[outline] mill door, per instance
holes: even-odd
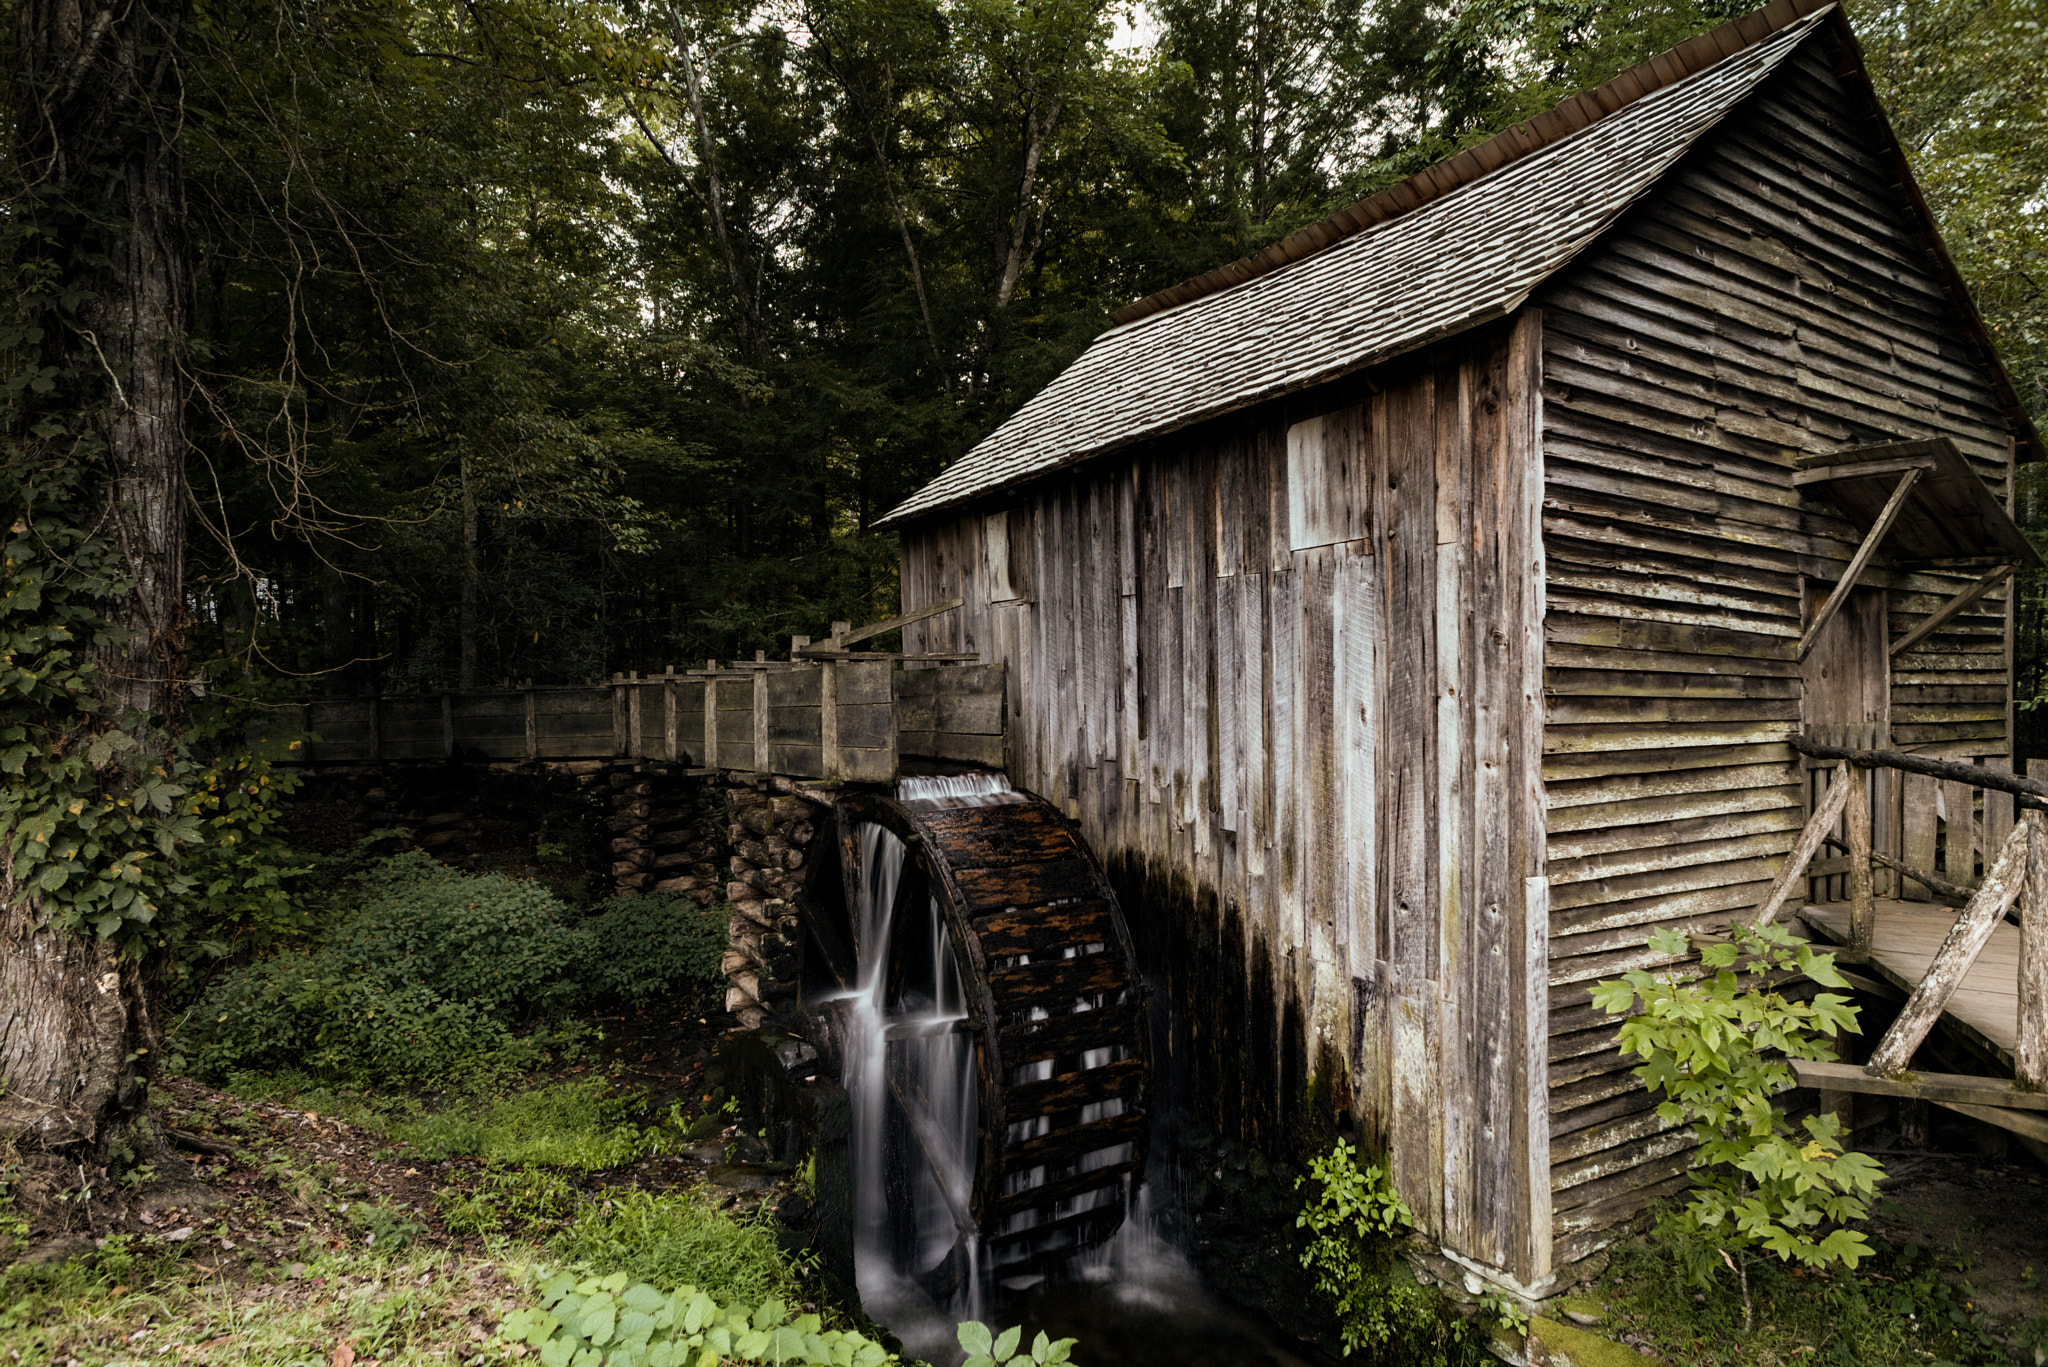
[[[1805,732],[1826,743],[1867,748],[1889,748],[1890,681],[1887,600],[1885,590],[1857,588],[1824,629],[1801,667],[1800,722]],[[1896,850],[1895,773],[1882,768],[1869,771],[1872,847],[1878,850]],[[1832,847],[1814,861],[1808,897],[1816,902],[1844,900],[1849,894],[1844,847]],[[1829,761],[1801,761],[1806,814],[1810,814],[1835,776],[1836,765]],[[1810,622],[1834,585],[1810,579],[1804,582],[1802,625]],[[1891,870],[1874,870],[1876,894],[1893,895]],[[1834,836],[1846,843],[1846,817]]]

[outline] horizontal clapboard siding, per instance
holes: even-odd
[[[1690,1144],[1660,1119],[1587,995],[1592,981],[1665,963],[1646,948],[1654,928],[1710,926],[1757,902],[1805,819],[1804,777],[1788,742],[1803,720],[1798,642],[1809,581],[1833,584],[1859,539],[1853,527],[1791,484],[1793,455],[1884,441],[1949,436],[1995,492],[2005,491],[2010,445],[1985,366],[1920,245],[1887,170],[1820,50],[1803,49],[1603,240],[1537,296],[1543,315],[1544,553],[1549,573],[1543,754],[1551,877],[1549,1082],[1555,1262],[1561,1267],[1595,1250],[1649,1200],[1684,1187]],[[2007,687],[2004,594],[1996,592],[1892,665],[1892,743],[1980,755],[2003,749]],[[1906,573],[1878,568],[1894,637],[1908,630],[1979,572]]]

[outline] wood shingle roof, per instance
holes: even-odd
[[[877,523],[900,523],[1024,482],[1107,451],[1335,378],[1515,311],[1543,281],[1585,249],[1823,23],[1832,18],[1908,210],[1922,225],[1921,240],[1974,341],[2026,461],[2040,454],[2040,443],[1861,71],[1854,38],[1829,0],[1774,0],[1765,8],[1701,36],[1249,257],[1126,306],[1077,360],[976,447]]]
[[[1345,213],[1374,220],[1345,232],[1339,218],[1295,236],[1306,243],[1320,233],[1326,244],[1295,260],[1240,263],[1130,307],[1139,316],[1101,335],[1076,361],[964,457],[879,521],[901,522],[1059,468],[1113,447],[1159,434],[1370,365],[1515,311],[1536,287],[1585,248],[1810,34],[1833,5],[1803,15],[1786,2],[1783,23],[1725,57],[1710,45],[1699,56],[1715,58],[1689,74],[1671,53],[1550,112],[1552,138],[1541,142],[1538,119],[1491,140],[1528,145],[1518,156],[1482,143],[1455,174],[1433,168]],[[1669,82],[1645,91],[1641,73],[1661,71]],[[1186,302],[1147,307],[1180,293]],[[1624,86],[1643,92],[1627,101]]]

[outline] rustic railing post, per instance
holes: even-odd
[[[843,780],[845,770],[840,751],[838,703],[839,699],[840,667],[838,662],[821,663],[820,690],[820,721],[821,767],[826,780]]]
[[[753,672],[753,748],[754,756],[753,771],[758,774],[770,772],[769,752],[770,708],[767,669],[757,668]],[[764,652],[757,652],[757,665],[765,660]]]
[[[704,767],[715,768],[719,766],[719,752],[717,722],[717,660],[706,659],[706,672],[704,696]]]
[[[524,714],[525,754],[527,760],[534,761],[539,758],[540,750],[536,691],[532,685],[532,681],[529,677],[524,682],[523,710]]]
[[[679,759],[678,713],[675,672],[675,668],[672,664],[665,667],[663,679],[663,752],[665,760],[672,763]]]
[[[632,671],[627,674],[628,726],[628,754],[635,759],[645,758],[646,751],[642,675],[637,671]]]
[[[1840,779],[1846,780],[1846,820],[1849,850],[1848,887],[1851,910],[1849,956],[1859,959],[1867,958],[1874,944],[1875,912],[1871,854],[1870,772],[1861,766],[1844,760]]]
[[[1930,963],[1923,978],[1872,1055],[1866,1071],[1877,1077],[1895,1077],[1907,1068],[1915,1051],[1935,1024],[2027,880],[2030,840],[2039,828],[2031,812],[2029,822],[2016,827]]]
[[[2015,1085],[2026,1091],[2048,1091],[2048,833],[2044,833],[2041,813],[2029,811],[2021,818],[2029,831],[2027,883],[2021,899],[2021,951],[2019,968],[2015,1065]],[[2029,777],[2048,778],[2048,761],[2029,760]]]
[[[1849,795],[1849,784],[1844,773],[1838,771],[1775,880],[1752,919],[1753,924],[1760,926],[1772,923],[1795,888],[1800,885],[1807,867],[1825,839],[1829,830],[1840,817]],[[1845,763],[1843,769],[1853,768]]]

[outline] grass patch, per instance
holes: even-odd
[[[1913,1362],[1971,1367],[2014,1363],[2012,1352],[1992,1332],[1966,1284],[1956,1285],[1946,1274],[1956,1271],[1925,1250],[1880,1244],[1857,1270],[1806,1271],[1769,1259],[1757,1259],[1749,1273],[1757,1310],[1754,1331],[1743,1333],[1743,1307],[1731,1274],[1706,1292],[1696,1291],[1687,1280],[1682,1252],[1650,1238],[1617,1245],[1602,1284],[1609,1318],[1602,1332],[1642,1342],[1672,1362],[1709,1367],[1744,1367],[1766,1363],[1805,1363],[1844,1367]]]
[[[604,1078],[589,1078],[545,1086],[498,1100],[480,1112],[454,1107],[391,1127],[391,1137],[414,1148],[429,1162],[464,1156],[506,1165],[562,1167],[594,1172],[663,1151],[668,1135],[658,1127],[641,1128],[625,1119],[642,1104],[635,1096],[614,1094]]]
[[[806,1299],[800,1281],[807,1270],[781,1250],[765,1220],[735,1220],[688,1193],[651,1193],[634,1189],[603,1192],[549,1242],[549,1253],[564,1262],[600,1274],[623,1272],[634,1280],[669,1289],[692,1284],[718,1301],[756,1304],[776,1296],[794,1302]]]
[[[484,1352],[486,1331],[520,1299],[494,1267],[432,1252],[397,1258],[357,1249],[331,1256],[311,1256],[296,1278],[279,1269],[238,1282],[205,1276],[169,1251],[139,1252],[130,1241],[116,1237],[95,1253],[54,1266],[12,1268],[0,1273],[0,1359],[15,1367],[49,1367],[74,1361],[86,1367],[152,1362],[209,1364],[213,1367],[327,1367],[340,1344],[349,1344],[356,1360],[376,1359],[392,1367],[444,1366]]]

